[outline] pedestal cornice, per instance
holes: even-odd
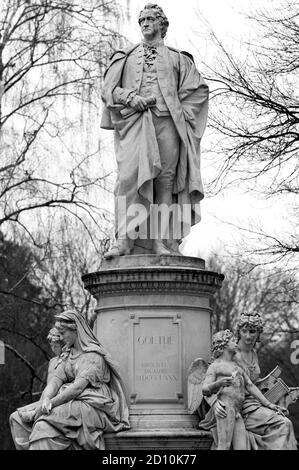
[[[84,287],[93,295],[116,295],[127,294],[137,292],[140,294],[152,292],[175,293],[185,293],[198,295],[201,292],[206,293],[211,295],[221,286],[224,276],[214,272],[204,270],[204,260],[196,258],[177,256],[133,255],[131,256],[126,256],[104,262],[100,271],[87,274],[82,276]]]

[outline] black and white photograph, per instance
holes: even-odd
[[[93,455],[94,464],[133,467],[148,465],[198,465],[214,451],[236,451],[299,450],[299,3],[293,0],[160,0],[156,3],[143,0],[2,0],[0,6],[0,450],[102,451]]]

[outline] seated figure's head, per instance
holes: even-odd
[[[63,342],[66,347],[66,348],[70,348],[75,345],[74,344],[77,338],[77,326],[75,321],[73,320],[69,320],[64,318],[63,315],[65,312],[61,312],[63,313],[59,315],[55,315],[56,321],[55,326],[59,332]]]
[[[53,327],[49,332],[47,338],[49,342],[51,349],[55,356],[59,356],[61,354],[63,346],[63,342],[60,333],[57,328]]]
[[[235,336],[234,335],[230,330],[226,329],[227,330],[222,330],[214,334],[212,340],[212,355],[214,359],[215,359],[221,356],[226,349],[230,351],[233,354],[235,354],[237,345]]]
[[[169,22],[166,16],[161,7],[156,4],[149,3],[145,5],[144,9],[140,12],[138,21],[141,28],[142,33],[145,39],[153,39],[153,35],[159,30],[162,38],[165,38],[169,24]]]
[[[254,347],[255,343],[260,340],[260,335],[263,330],[263,323],[261,315],[258,313],[249,313],[243,312],[239,317],[237,321],[236,332],[237,341],[241,340],[248,346]]]

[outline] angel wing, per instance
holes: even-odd
[[[202,383],[204,380],[208,366],[206,362],[202,358],[198,358],[193,361],[188,370],[188,413],[190,414],[194,413],[201,403],[203,397],[202,390]]]

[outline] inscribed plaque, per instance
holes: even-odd
[[[168,402],[178,401],[181,396],[182,391],[181,370],[181,347],[180,320],[175,316],[138,316],[134,316],[132,326],[133,330],[132,359],[133,368],[132,372],[133,386],[132,394],[135,398],[135,402],[151,402],[155,401]]]

